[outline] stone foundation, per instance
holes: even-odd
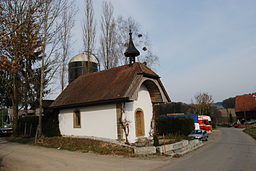
[[[176,143],[163,145],[155,147],[156,146],[138,147],[133,147],[134,149],[134,153],[137,154],[141,155],[152,154],[162,154],[171,156],[178,155],[183,155],[200,147],[203,145],[203,142],[199,140],[195,140],[187,141],[189,140],[184,140]]]

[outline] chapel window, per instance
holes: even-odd
[[[74,128],[81,128],[81,115],[79,110],[75,110],[73,113],[73,124]]]

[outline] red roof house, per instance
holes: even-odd
[[[256,119],[256,94],[246,94],[248,95],[244,95],[236,96],[235,103],[235,111],[237,115],[238,118],[241,119],[243,118],[247,120],[252,119]]]

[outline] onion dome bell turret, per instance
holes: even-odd
[[[129,37],[130,35],[129,40],[129,42],[128,47],[125,52],[124,55],[129,58],[129,63],[131,64],[135,62],[135,57],[140,55],[140,52],[138,51],[134,45],[132,38],[132,34],[130,29]]]

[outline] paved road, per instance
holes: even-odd
[[[72,152],[61,150],[19,144],[6,142],[0,139],[0,170],[24,170],[28,171],[37,170],[45,170],[49,171],[54,170],[75,170],[73,171],[82,170],[158,170],[172,170],[170,171],[181,170],[198,171],[203,170],[226,171],[230,170],[245,171],[252,171],[256,170],[256,141],[244,133],[240,129],[228,128],[221,128],[212,135],[206,145],[199,149],[180,158],[169,159],[163,158],[158,159],[144,160],[136,158],[129,158],[106,156],[84,153]]]
[[[201,170],[214,171],[256,171],[256,141],[245,133],[243,133],[241,129],[229,128],[219,128],[219,132],[220,136],[215,142],[208,144],[204,147],[195,152],[184,157],[174,162],[171,161],[167,166],[161,168],[161,170],[184,171],[197,171]]]
[[[109,170],[113,171],[132,170],[148,170],[155,169],[166,163],[166,161],[158,160],[143,160],[135,158],[129,158],[110,156],[106,156],[87,153],[73,152],[68,151],[42,147],[25,145],[7,142],[0,139],[0,171],[51,171],[74,171]]]

